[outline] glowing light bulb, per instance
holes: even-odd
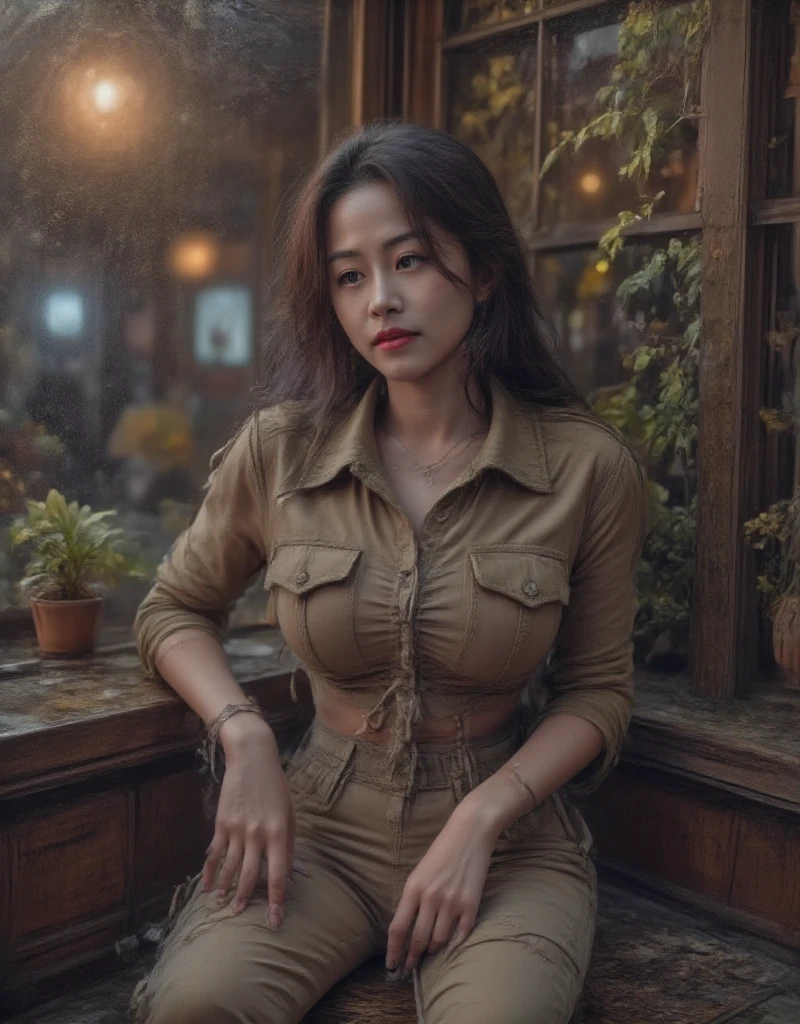
[[[604,275],[609,271],[610,267],[609,260],[601,259],[596,262],[595,267],[597,272]]]
[[[586,193],[591,195],[597,193],[601,187],[602,181],[599,175],[593,172],[588,172],[581,177],[580,182],[581,189]]]
[[[169,263],[173,273],[182,278],[191,279],[201,279],[210,275],[216,266],[218,255],[218,249],[216,241],[213,237],[205,233],[198,232],[182,236],[175,240],[170,248],[169,257]]]
[[[122,102],[122,93],[118,85],[110,80],[102,80],[93,87],[93,98],[94,104],[99,112],[107,114],[118,110]]]

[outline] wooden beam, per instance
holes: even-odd
[[[692,635],[691,672],[694,689],[711,697],[728,698],[744,689],[756,670],[757,599],[752,564],[743,544],[743,523],[757,501],[748,464],[757,451],[758,409],[758,343],[746,330],[746,272],[750,126],[751,34],[755,0],[714,0],[705,62],[701,159],[703,178],[703,334],[700,351],[700,380],[698,464],[698,535]]]
[[[353,0],[353,47],[351,123],[357,127],[378,118],[398,116],[402,113],[403,79],[406,60],[404,52],[407,41],[404,25],[406,21],[406,5],[411,0]]]
[[[550,228],[538,231],[525,241],[532,251],[553,251],[590,245],[596,245],[603,234],[618,223],[614,217],[600,221],[586,222],[559,223]],[[649,237],[667,234],[675,234],[691,231],[699,231],[702,227],[702,216],[696,212],[670,213],[657,214],[649,219],[637,221],[624,229],[622,233],[625,237]]]
[[[757,225],[773,225],[790,224],[800,222],[800,197],[792,195],[792,197],[762,200],[754,203],[751,209],[751,223]]]
[[[528,14],[467,32],[463,32],[450,35],[443,44],[443,50],[448,51],[472,46],[490,39],[514,34],[525,28],[537,25],[543,22],[596,8],[614,8],[614,3],[607,0],[566,0],[562,4],[552,7],[543,8]],[[621,0],[617,0],[616,7],[622,7]]]
[[[406,84],[404,90],[404,116],[414,121],[439,127],[442,123],[442,62],[441,49],[444,32],[444,0],[409,0],[409,50],[406,61]]]

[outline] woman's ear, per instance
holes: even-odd
[[[496,287],[499,275],[493,268],[486,268],[479,273],[475,297],[477,302],[485,303],[490,299],[493,294]]]

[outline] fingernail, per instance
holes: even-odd
[[[243,908],[243,901],[238,899],[234,899],[230,906],[230,908],[234,914],[240,913]]]
[[[386,969],[390,972],[394,972],[397,968],[397,964],[393,962],[388,962],[387,960],[386,965]]]
[[[222,905],[225,900],[225,893],[221,890],[217,892],[216,901],[218,905]]]
[[[273,930],[278,930],[283,920],[283,911],[280,905],[274,904],[270,906],[268,919],[269,927]]]

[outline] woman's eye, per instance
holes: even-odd
[[[354,284],[358,283],[359,271],[351,270],[340,275],[339,280],[339,284]]]
[[[424,262],[425,258],[424,256],[413,254],[408,254],[399,258],[398,263],[398,268],[403,269],[410,269]]]

